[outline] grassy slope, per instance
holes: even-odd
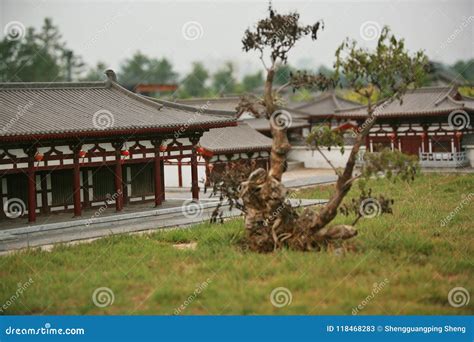
[[[187,314],[351,314],[352,310],[371,293],[373,285],[387,278],[389,283],[361,310],[360,314],[473,314],[474,297],[468,307],[454,308],[447,303],[447,295],[450,289],[457,286],[465,287],[474,296],[473,238],[474,230],[472,215],[474,203],[467,203],[446,227],[440,227],[440,221],[458,206],[464,195],[474,192],[474,175],[429,175],[420,177],[412,186],[400,183],[391,185],[384,181],[376,183],[374,190],[391,193],[395,199],[394,215],[361,220],[359,224],[359,236],[350,243],[356,250],[341,256],[326,252],[308,253],[286,251],[265,255],[242,252],[233,243],[242,231],[242,221],[238,219],[214,226],[203,224],[191,230],[178,230],[141,236],[117,236],[73,247],[58,246],[51,252],[29,251],[0,258],[0,306],[16,291],[17,283],[27,281],[30,276],[34,282],[7,310],[8,314],[170,314],[190,296],[198,285],[210,278],[210,284],[182,313]],[[271,290],[281,285],[292,292],[293,299],[291,305],[278,309],[271,305],[269,298]],[[99,309],[92,303],[91,296],[97,287],[110,287],[116,296],[113,305]],[[323,198],[328,196],[329,186],[321,189],[303,190],[299,195],[306,198]],[[199,241],[197,250],[175,250],[173,242]],[[351,218],[338,217],[337,222],[350,222]]]

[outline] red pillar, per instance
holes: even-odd
[[[191,171],[192,187],[191,185],[192,197],[194,199],[199,199],[199,190],[198,179],[197,160],[197,156],[195,148],[192,149],[191,164]]]
[[[161,200],[164,201],[165,199],[165,176],[164,165],[164,161],[162,158],[160,162],[161,172],[161,187],[162,191],[161,196]]]
[[[192,145],[191,164],[191,176],[192,184],[191,186],[192,198],[198,200],[199,198],[199,191],[198,176],[197,161],[197,157],[196,146],[199,141],[199,137],[191,137],[190,140],[193,146]]]
[[[43,173],[42,175],[41,173],[41,193],[42,205],[41,212],[45,214],[47,214],[50,212],[48,202],[47,180],[48,173]]]
[[[35,164],[34,166],[35,160],[36,148],[32,148],[27,151],[28,157],[28,169],[27,173],[28,181],[28,222],[36,222],[36,185]]]
[[[81,211],[80,180],[80,165],[79,160],[80,156],[79,155],[81,148],[81,146],[76,146],[72,149],[74,154],[73,161],[73,192],[74,214],[75,217],[81,216]]]
[[[183,186],[182,169],[182,160],[180,159],[178,159],[178,165],[177,163],[178,169],[178,183],[179,187],[181,187]]]
[[[116,162],[115,165],[115,178],[114,176],[115,184],[115,199],[116,211],[122,211],[123,207],[123,190],[122,175],[121,150],[124,144],[120,143],[114,143],[113,146],[115,149]]]
[[[155,205],[156,207],[161,205],[162,203],[162,193],[164,192],[162,186],[161,158],[160,153],[161,140],[151,142],[154,144],[154,155],[155,153],[154,160],[154,189]]]

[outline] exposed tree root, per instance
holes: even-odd
[[[286,199],[287,191],[281,183],[272,177],[263,169],[258,169],[250,174],[249,180],[242,184],[240,195],[246,209],[245,219],[246,235],[246,245],[251,250],[261,252],[271,252],[278,249],[285,248],[303,251],[319,250],[330,243],[337,240],[344,240],[354,237],[357,233],[353,226],[345,225],[336,225],[320,229],[314,228],[315,217],[319,213],[307,207],[299,214]]]

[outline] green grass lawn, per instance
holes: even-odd
[[[0,314],[172,314],[181,306],[181,314],[351,314],[353,309],[365,301],[358,314],[443,314],[454,315],[474,313],[474,298],[465,306],[454,308],[448,302],[448,293],[452,288],[463,287],[474,297],[474,225],[472,219],[474,198],[467,195],[474,192],[474,175],[423,175],[412,184],[399,183],[391,184],[385,180],[373,183],[374,193],[391,193],[395,199],[394,214],[360,220],[358,224],[359,236],[347,243],[350,248],[343,255],[329,251],[310,253],[286,251],[263,255],[242,251],[236,242],[242,236],[243,224],[242,219],[235,219],[220,225],[202,224],[191,229],[160,232],[147,235],[117,236],[75,246],[58,246],[50,252],[32,250],[0,257],[0,304],[11,303]],[[114,303],[101,309],[92,302],[93,291],[101,287],[111,288],[114,295]],[[292,294],[291,304],[280,308],[273,306],[269,295],[276,287],[286,287]],[[298,195],[303,198],[327,198],[332,187],[301,190]],[[197,242],[196,250],[177,250],[173,243]],[[19,285],[32,278],[32,282],[22,293],[12,300]],[[446,226],[441,226],[441,220],[454,210],[456,214]],[[341,216],[335,221],[349,223],[354,218]],[[374,294],[374,283],[385,285]],[[194,295],[196,288],[201,288],[200,294]],[[358,194],[356,188],[349,196]]]

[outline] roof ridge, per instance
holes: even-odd
[[[87,82],[0,82],[0,90],[23,89],[61,89],[84,88],[108,88],[108,81],[89,81]]]
[[[303,108],[305,108],[322,101],[332,96],[332,93],[328,91],[320,94],[311,100],[307,102],[302,104],[295,107],[293,108],[299,110]]]
[[[231,97],[198,97],[182,99],[177,99],[178,103],[194,101],[212,101],[221,100],[238,99],[241,97],[237,96],[233,96]]]
[[[225,117],[229,117],[229,114],[233,116],[236,112],[223,110],[211,109],[207,108],[203,109],[205,105],[197,106],[188,105],[177,102],[154,98],[149,96],[143,95],[139,95],[149,100],[160,104],[163,106],[192,112],[201,111],[207,115],[219,115]]]

